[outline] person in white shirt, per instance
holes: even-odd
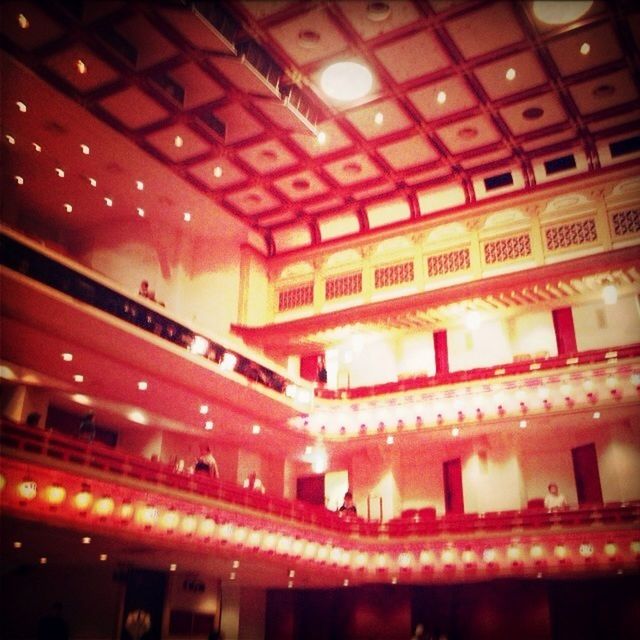
[[[252,471],[244,482],[242,487],[249,489],[265,494],[265,488],[263,484],[259,478],[257,478],[256,472]]]
[[[544,505],[547,510],[558,510],[567,508],[567,502],[565,496],[559,492],[558,486],[554,483],[550,483],[548,486],[548,492],[544,499]]]

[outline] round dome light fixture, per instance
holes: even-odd
[[[549,25],[561,25],[568,24],[577,20],[585,15],[591,8],[593,4],[593,0],[579,1],[569,1],[553,2],[546,0],[533,2],[533,12],[537,19]]]
[[[344,61],[330,65],[323,71],[320,81],[321,87],[324,93],[331,98],[345,102],[355,100],[364,97],[370,92],[373,82],[373,77],[370,70],[361,63],[350,61]]]

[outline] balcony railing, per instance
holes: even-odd
[[[125,478],[129,484],[143,483],[150,490],[169,495],[174,491],[192,500],[214,500],[221,513],[230,517],[238,510],[258,516],[271,516],[284,523],[313,527],[337,534],[378,539],[385,538],[439,537],[453,535],[471,535],[477,533],[541,530],[552,528],[573,528],[638,525],[640,521],[640,501],[584,505],[562,511],[550,511],[540,508],[479,513],[449,514],[438,517],[433,508],[406,510],[401,516],[382,523],[359,518],[343,519],[323,507],[249,490],[231,482],[188,473],[177,473],[169,466],[120,451],[95,442],[88,442],[60,434],[53,430],[36,429],[3,420],[0,438],[3,459],[27,460],[30,464],[60,468],[78,473],[89,481],[93,478],[119,485]]]

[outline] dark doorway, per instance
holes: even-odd
[[[320,505],[325,505],[325,498],[324,489],[325,481],[324,474],[319,475],[305,476],[297,478],[297,499],[308,503]]]
[[[599,474],[597,457],[595,444],[592,443],[571,449],[576,487],[579,505],[588,504],[602,504],[603,500]]]
[[[462,477],[461,462],[460,458],[457,458],[443,462],[444,498],[445,496],[445,511],[447,514],[452,513],[464,513],[464,506]]]

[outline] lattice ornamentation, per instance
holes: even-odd
[[[375,269],[375,288],[378,289],[410,282],[414,281],[414,265],[412,261],[384,266]]]
[[[633,209],[616,213],[612,215],[613,228],[615,236],[622,236],[630,234],[635,234],[640,232],[640,209]]]
[[[531,255],[532,251],[530,237],[528,233],[488,242],[484,245],[484,259],[486,264],[492,264],[525,258]]]
[[[545,229],[545,236],[547,249],[551,251],[594,242],[597,240],[597,233],[595,219],[589,219],[560,225]]]
[[[304,306],[312,305],[314,297],[314,287],[313,282],[279,291],[278,296],[278,311],[281,312]]]
[[[470,269],[471,264],[470,257],[470,252],[468,248],[463,248],[439,254],[432,255],[427,257],[427,273],[428,277],[441,276],[451,273]]]
[[[362,272],[357,272],[328,278],[325,283],[325,300],[331,300],[352,295],[358,294],[362,292]]]

